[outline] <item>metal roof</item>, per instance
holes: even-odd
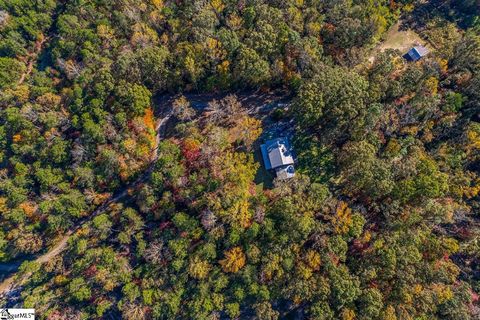
[[[426,47],[422,46],[416,46],[409,50],[408,54],[413,61],[416,61],[428,54],[429,51]]]
[[[290,145],[287,138],[279,138],[270,140],[261,146],[262,155],[263,157],[266,169],[273,169],[277,168],[281,166],[290,165],[294,163],[294,161]]]

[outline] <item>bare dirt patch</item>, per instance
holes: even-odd
[[[376,46],[372,51],[372,53],[368,60],[371,62],[373,62],[375,56],[379,53],[389,49],[399,50],[404,55],[408,50],[414,46],[419,45],[428,46],[426,41],[422,40],[418,34],[414,31],[410,29],[405,29],[401,21],[400,21],[393,25],[390,29],[385,36],[385,40]]]

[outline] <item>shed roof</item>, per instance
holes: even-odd
[[[409,50],[408,54],[410,58],[414,61],[416,61],[428,54],[429,50],[426,47],[422,46],[416,46]]]

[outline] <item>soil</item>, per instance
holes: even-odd
[[[423,40],[420,37],[416,32],[410,29],[405,29],[403,26],[401,20],[391,27],[385,36],[385,40],[376,46],[373,50],[371,55],[368,60],[372,62],[377,54],[386,50],[389,49],[399,50],[403,54],[407,53],[409,49],[413,47],[418,45],[422,45],[428,47],[427,43]]]

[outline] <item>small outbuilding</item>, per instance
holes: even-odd
[[[425,47],[420,45],[412,48],[408,51],[407,56],[410,60],[414,61],[418,61],[429,53],[429,50]]]
[[[264,163],[267,170],[274,170],[278,178],[283,179],[287,179],[293,177],[295,174],[293,152],[292,154],[292,149],[287,138],[282,137],[266,141],[265,144],[261,144],[261,150]]]

